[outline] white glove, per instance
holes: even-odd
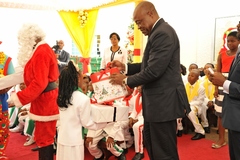
[[[14,104],[12,99],[10,95],[8,99],[7,98],[7,103],[10,104]]]
[[[15,107],[19,108],[23,106],[20,101],[16,93],[17,92],[12,92],[9,97],[7,101],[9,104],[14,104],[15,106]]]

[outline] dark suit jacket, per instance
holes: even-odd
[[[225,128],[233,130],[238,131],[240,132],[240,56],[235,63],[233,62],[232,66],[231,66],[228,78],[231,82],[230,86],[229,87],[229,94],[225,94],[224,96],[222,112],[222,121],[223,125]],[[237,53],[239,53],[240,51],[240,49],[239,49]]]
[[[62,50],[60,56],[59,54],[58,59],[61,63],[62,64],[58,65],[59,71],[60,73],[62,71],[64,67],[68,65],[68,63],[70,60],[70,54],[64,50]]]
[[[163,122],[173,120],[185,116],[184,109],[186,109],[190,113],[190,109],[184,85],[181,77],[180,68],[180,48],[179,41],[177,35],[172,27],[161,18],[154,27],[148,37],[148,39],[144,53],[142,63],[136,64],[128,64],[128,74],[133,76],[129,76],[127,80],[127,84],[132,88],[137,86],[142,85],[142,97],[143,111],[144,121],[151,122]]]

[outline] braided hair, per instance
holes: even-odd
[[[68,66],[67,66],[62,70],[60,75],[59,78],[59,89],[58,94],[57,103],[60,108],[68,108],[69,103],[71,105],[72,105],[71,103],[72,93],[76,90],[78,89],[78,81],[80,74],[76,69],[72,61],[69,61]]]

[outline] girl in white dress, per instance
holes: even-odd
[[[59,92],[57,102],[59,106],[60,112],[60,117],[58,130],[57,149],[57,154],[56,156],[57,160],[84,160],[84,145],[83,132],[82,128],[85,127],[85,128],[95,130],[103,128],[108,124],[106,123],[101,123],[97,124],[92,121],[90,113],[91,112],[90,101],[89,97],[83,93],[81,89],[83,80],[83,76],[82,75],[75,66],[71,60],[66,67],[62,71],[59,78]]]

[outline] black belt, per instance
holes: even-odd
[[[116,120],[116,114],[117,110],[116,109],[118,108],[114,107],[113,120],[114,123]]]
[[[57,86],[56,82],[49,82],[47,86],[44,90],[43,93],[46,92],[53,90],[57,88]]]

